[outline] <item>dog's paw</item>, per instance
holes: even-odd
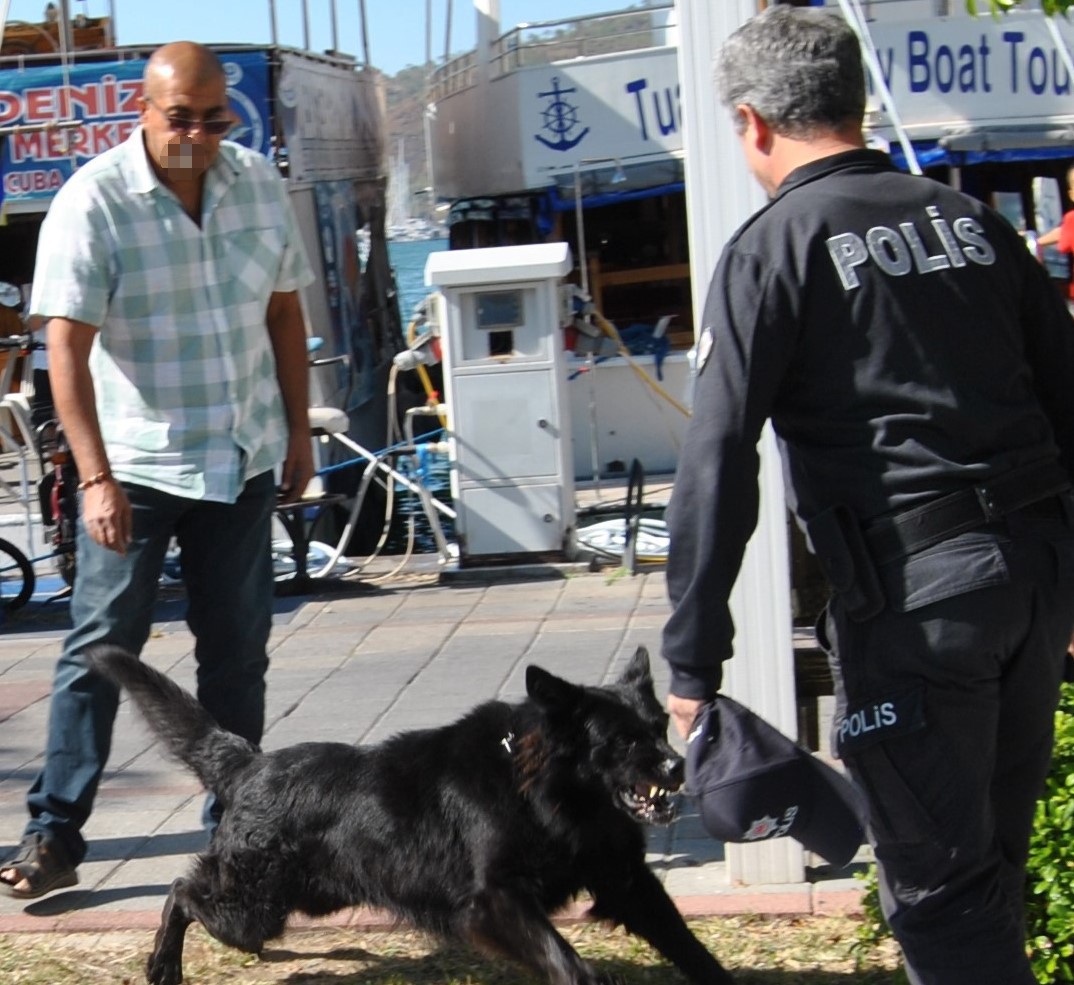
[[[146,965],[146,977],[150,985],[180,985],[183,979],[181,957],[164,954],[158,951],[150,955]]]

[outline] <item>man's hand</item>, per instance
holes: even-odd
[[[88,486],[83,492],[82,521],[90,537],[98,544],[124,556],[132,538],[132,511],[128,497],[118,482],[110,478]]]
[[[311,443],[308,430],[305,435],[295,434],[289,439],[286,457],[281,471],[280,502],[291,503],[299,500],[315,473]]]
[[[669,693],[667,700],[667,709],[677,730],[682,738],[687,738],[698,712],[705,702],[697,699],[682,698]]]
[[[287,292],[275,292],[271,295],[266,315],[266,323],[276,365],[276,373],[287,421],[289,439],[280,479],[280,502],[285,503],[298,502],[314,473],[308,413],[309,401],[309,371],[305,329],[300,298],[297,292]]]

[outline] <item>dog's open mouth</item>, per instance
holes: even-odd
[[[640,821],[655,825],[665,825],[673,822],[678,809],[672,798],[674,791],[653,785],[638,784],[634,786],[620,789],[619,794],[621,802],[627,811]]]

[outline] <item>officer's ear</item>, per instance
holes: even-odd
[[[749,148],[765,155],[770,153],[773,135],[773,131],[765,118],[753,107],[748,104],[740,104],[734,107],[735,130]]]

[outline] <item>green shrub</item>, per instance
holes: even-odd
[[[1026,905],[1028,944],[1035,974],[1040,982],[1074,982],[1074,685],[1065,683],[1056,717],[1056,732],[1053,759],[1044,794],[1037,807],[1029,855]]]
[[[851,951],[858,965],[862,967],[868,960],[869,956],[884,939],[891,937],[891,933],[883,917],[879,900],[879,886],[876,866],[871,864],[865,872],[856,874],[856,878],[863,883],[864,889],[862,900],[863,918],[857,929],[855,941],[851,944]],[[902,977],[902,981],[908,981],[904,969],[900,968],[899,973]]]
[[[1042,983],[1074,982],[1074,684],[1064,684],[1057,713],[1053,759],[1043,796],[1038,803],[1029,854],[1026,893],[1027,947],[1035,976]],[[890,934],[881,914],[875,866],[864,875],[863,918],[853,949],[859,956]]]

